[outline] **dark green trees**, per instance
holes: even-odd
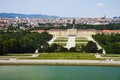
[[[68,50],[68,49],[63,47],[63,46],[56,44],[52,44],[51,47],[51,52],[67,52]]]
[[[44,43],[43,45],[39,47],[39,52],[46,53],[51,52],[51,48],[49,44],[48,43]]]
[[[114,42],[111,44],[112,43],[108,43],[108,44],[105,49],[106,49],[106,52],[110,54],[110,53],[119,54],[120,54],[120,42]]]
[[[71,47],[69,50],[69,52],[77,52],[76,47]]]
[[[0,54],[15,53],[32,53],[38,48],[42,45],[49,41],[52,37],[53,36],[47,33],[33,33],[26,31],[21,31],[19,32],[8,32],[10,33],[5,32],[1,33],[0,38]]]
[[[90,53],[96,53],[98,50],[96,43],[92,42],[94,41],[89,41],[86,46],[85,48],[85,52]]]
[[[0,41],[0,55],[3,55],[3,45]]]
[[[10,40],[7,41],[7,40],[3,42],[3,49],[4,53],[20,53],[21,49],[21,46],[18,40],[14,39],[10,39]]]
[[[103,47],[104,47],[105,50],[107,54],[120,54],[120,34],[111,34],[107,35],[103,34],[95,34],[97,35],[93,35],[93,38]]]
[[[120,23],[116,24],[114,23],[110,23],[112,24],[102,25],[93,25],[81,24],[76,24],[77,27],[75,28],[80,29],[91,29],[102,30],[106,29],[111,30],[119,30],[120,28]]]

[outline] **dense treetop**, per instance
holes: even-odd
[[[0,35],[0,54],[7,53],[33,53],[35,50],[36,49],[40,46],[41,46],[47,42],[52,38],[52,35],[49,34],[45,32],[46,33],[32,33],[28,31],[22,31],[18,32],[1,32]]]
[[[106,53],[108,53],[111,54],[109,53],[116,54],[120,54],[120,34],[112,34],[108,35],[102,34],[96,34],[98,35],[93,35],[93,38],[105,49]]]

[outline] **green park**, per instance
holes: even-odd
[[[37,60],[44,59],[46,60],[51,59],[55,59],[72,60],[103,60],[111,58],[112,59],[116,60],[120,60],[120,56],[119,43],[120,40],[119,39],[120,35],[118,34],[114,34],[109,35],[99,34],[92,36],[97,43],[105,49],[106,53],[107,54],[102,54],[103,49],[98,49],[96,43],[93,42],[88,40],[86,37],[76,37],[75,40],[75,46],[68,49],[64,46],[66,46],[68,41],[68,37],[57,37],[51,45],[47,43],[45,43],[52,39],[53,36],[47,33],[31,33],[26,31],[22,31],[20,32],[12,33],[12,32],[8,34],[6,33],[1,33],[0,38],[0,58],[1,60],[13,58],[18,59],[39,59]],[[38,56],[34,57],[32,57],[32,56],[37,48],[38,50]],[[97,52],[98,53],[102,56],[99,58],[98,58],[95,56]]]

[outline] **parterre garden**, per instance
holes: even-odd
[[[84,45],[84,46],[88,43],[88,39],[85,37],[75,37],[75,46],[79,46]],[[68,41],[68,37],[59,37],[56,39],[55,40],[52,44],[54,44],[55,43],[60,45],[64,47],[66,46]]]
[[[75,45],[78,46],[84,45],[84,46],[88,43],[88,39],[85,37],[76,37],[75,40]]]
[[[64,47],[66,46],[68,41],[68,37],[59,37],[56,39],[55,40],[52,44],[54,44],[55,43],[60,45]]]

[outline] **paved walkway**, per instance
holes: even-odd
[[[57,37],[58,36],[53,36],[53,37],[48,43],[48,44],[52,44]]]
[[[95,54],[95,57],[98,58],[102,58],[100,54]]]
[[[68,40],[66,48],[70,49],[71,47],[75,47],[75,37],[68,37]]]
[[[97,44],[98,49],[103,49],[103,54],[106,54],[105,50],[94,40],[91,36],[89,36],[87,37],[89,41],[93,41],[94,42]]]
[[[38,52],[37,54],[34,54],[30,57],[38,57],[39,56]]]
[[[106,66],[120,66],[120,61],[110,61],[96,60],[0,60],[0,65],[49,65],[47,64],[52,65],[90,65],[88,66],[92,65],[90,66],[95,65],[103,66],[101,65]]]

